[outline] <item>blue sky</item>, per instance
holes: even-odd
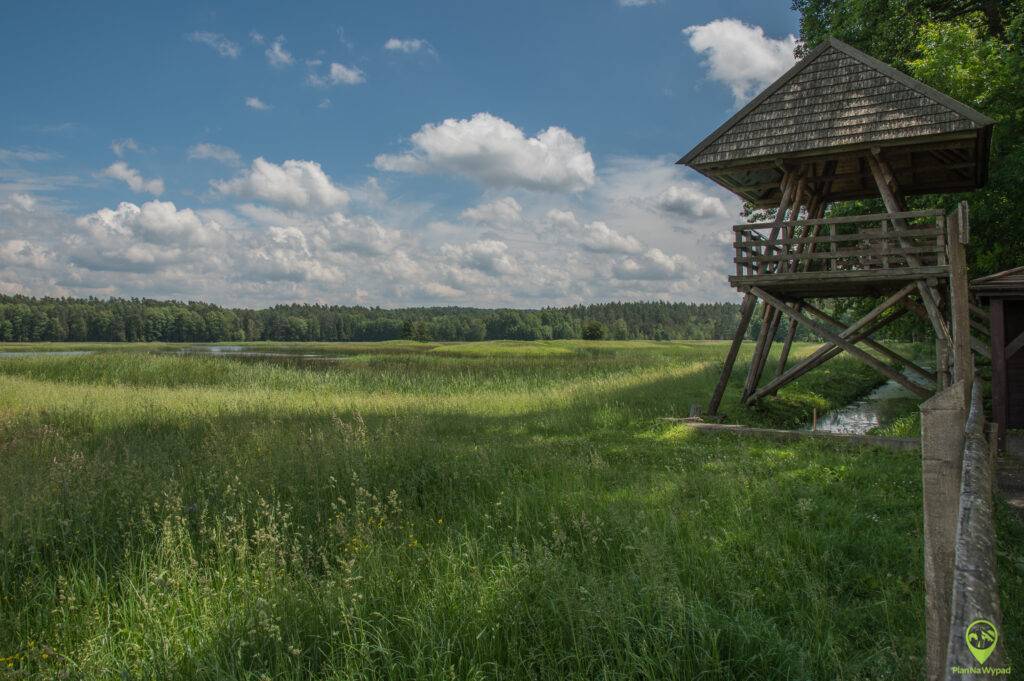
[[[210,300],[230,306],[296,301],[393,306],[439,304],[530,307],[610,300],[728,300],[728,230],[739,208],[736,199],[672,162],[791,64],[796,25],[788,1],[693,3],[674,0],[589,0],[585,2],[167,3],[7,3],[0,27],[0,87],[7,95],[0,111],[0,292],[40,295],[139,295]]]

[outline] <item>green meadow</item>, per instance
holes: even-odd
[[[549,342],[250,345],[228,357],[180,353],[182,345],[0,345],[0,678],[125,679],[920,679],[924,636],[919,456],[876,448],[766,442],[729,435],[708,435],[663,419],[707,402],[728,344],[721,342]],[[794,428],[871,390],[878,377],[851,359],[837,360],[790,386],[759,409],[736,404],[751,347],[745,347],[722,409],[732,421]],[[1024,593],[1024,530],[1003,508],[1000,518],[1000,556],[1007,642],[1024,635],[1020,614],[1005,606]],[[94,350],[82,355],[4,354],[3,350]]]

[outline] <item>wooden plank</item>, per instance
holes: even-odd
[[[948,275],[948,267],[932,266],[915,267],[869,270],[857,270],[834,272],[807,272],[771,274],[746,277],[730,278],[730,282],[735,287],[758,285],[762,283],[778,285],[808,283],[816,280],[837,281],[844,279],[867,279],[880,281],[889,280],[906,281],[914,279],[919,279],[923,280],[931,277]]]
[[[876,240],[891,237],[903,236],[921,238],[928,238],[943,235],[944,231],[940,228],[929,226],[923,226],[919,228],[910,227],[910,229],[901,231],[870,231],[864,230],[849,234],[842,234],[831,237],[822,236],[814,237],[781,238],[775,243],[781,245],[791,245],[813,243],[821,243],[870,240]],[[743,241],[734,241],[732,245],[737,248],[746,247],[747,243]],[[755,235],[760,233],[754,230],[743,230],[751,232]],[[818,227],[829,226],[827,224],[813,226]]]
[[[714,391],[708,407],[708,414],[713,416],[717,414],[722,399],[737,356],[754,310],[756,305],[756,299],[752,294],[746,293],[741,304],[740,318],[734,338],[723,364],[722,373]]]
[[[803,254],[792,252],[782,255],[751,256],[734,258],[734,262],[745,263],[762,262],[766,263],[795,260],[827,260],[845,258],[859,258],[865,256],[903,256],[909,260],[908,256],[932,254],[937,254],[941,251],[933,245],[914,247],[895,247],[890,249],[878,247],[867,247],[859,249],[850,249],[840,250],[830,253],[807,253]],[[895,265],[891,268],[901,267]]]
[[[941,217],[945,214],[939,209],[927,209],[914,211],[896,210],[886,213],[880,213],[864,215],[821,218],[787,221],[783,223],[788,226],[839,224],[845,224],[867,222],[876,222],[894,219],[909,219],[927,217]],[[733,226],[734,231],[762,226],[770,227],[775,223],[746,223]]]
[[[753,287],[750,292],[766,303],[780,312],[788,315],[807,327],[821,337],[840,347],[859,360],[921,397],[929,397],[932,392],[915,383],[900,373],[849,341],[799,312],[786,308],[785,303],[760,288]]]

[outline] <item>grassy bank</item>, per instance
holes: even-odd
[[[74,678],[215,679],[488,678],[908,678],[920,675],[923,653],[919,465],[915,457],[873,449],[835,450],[816,443],[778,444],[702,434],[657,420],[707,400],[726,344],[553,342],[319,347],[333,359],[256,357],[231,359],[123,352],[0,360],[0,612],[0,656],[15,674]],[[723,407],[733,420],[788,426],[869,389],[878,379],[854,362],[837,361],[788,388],[765,410],[737,406],[738,376]]]

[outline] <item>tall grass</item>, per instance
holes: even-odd
[[[726,436],[710,437],[659,420],[707,399],[726,345],[710,343],[591,344],[567,342],[525,346],[512,343],[438,346],[405,343],[345,350],[341,361],[249,360],[120,352],[71,357],[24,357],[0,360],[0,663],[13,676],[95,679],[698,678],[904,679],[921,675],[923,641],[919,469],[916,457],[874,449],[833,450],[818,444],[769,444]],[[733,419],[774,424],[804,420],[811,412],[868,390],[878,379],[851,362],[788,387],[770,409],[741,409],[732,385],[725,406]]]

